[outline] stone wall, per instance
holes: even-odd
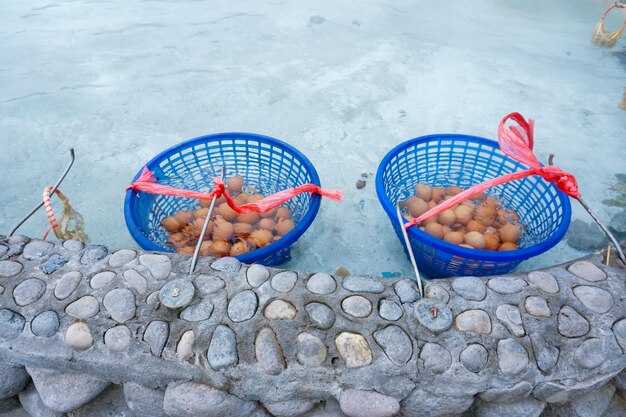
[[[603,266],[601,254],[540,271],[481,279],[471,277],[430,281],[425,287],[426,297],[420,300],[414,281],[353,276],[344,278],[242,265],[235,258],[201,259],[194,277],[187,277],[189,257],[109,249],[73,241],[51,243],[18,236],[0,239],[0,413],[22,405],[31,416],[96,416],[100,415],[149,416],[352,416],[381,417],[399,415],[410,417],[464,416],[494,417],[569,416],[592,417],[625,415],[626,363],[626,337],[625,268]],[[183,306],[174,310],[162,304],[174,301]]]

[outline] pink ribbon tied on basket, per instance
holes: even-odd
[[[182,189],[160,184],[158,184],[153,172],[145,167],[138,179],[129,185],[126,190],[179,197],[184,197],[205,200],[210,200],[214,197],[219,197],[224,196],[228,205],[235,211],[240,214],[249,212],[266,213],[279,206],[290,199],[300,194],[308,192],[317,194],[335,201],[341,201],[344,194],[343,190],[329,189],[324,189],[314,184],[309,183],[305,184],[278,192],[253,203],[249,203],[238,206],[228,192],[222,179],[218,177],[214,178],[215,185],[212,191],[208,193]]]
[[[580,195],[576,179],[572,174],[568,173],[553,165],[542,166],[533,153],[534,140],[533,135],[534,122],[532,119],[526,120],[520,113],[514,112],[504,117],[499,124],[498,133],[499,145],[504,154],[517,161],[531,167],[530,169],[500,176],[476,185],[465,190],[408,222],[403,226],[407,229],[464,201],[490,188],[507,182],[521,179],[533,175],[539,175],[547,181],[555,184],[559,190],[572,197],[578,199]],[[517,123],[509,126],[505,124],[510,120]]]

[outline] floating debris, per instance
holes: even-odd
[[[361,189],[365,187],[367,183],[365,180],[360,179],[356,181],[356,187],[357,189]]]
[[[338,267],[335,272],[335,274],[336,276],[344,278],[351,275],[350,271],[343,267]]]

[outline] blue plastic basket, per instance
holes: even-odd
[[[225,178],[240,174],[246,179],[246,183],[266,195],[307,183],[320,184],[318,175],[313,165],[301,152],[286,143],[270,137],[247,133],[221,133],[199,137],[186,141],[160,153],[146,164],[160,183],[197,191],[210,192],[214,186],[213,179],[221,174],[222,166],[226,169]],[[198,208],[198,201],[194,199],[133,192],[129,190],[126,195],[124,213],[128,230],[137,243],[145,250],[172,252],[172,248],[167,243],[168,234],[161,226],[161,220],[181,210],[190,210]],[[247,263],[258,263],[269,266],[277,265],[288,260],[291,246],[311,224],[319,209],[321,196],[302,193],[283,204],[291,210],[295,227],[279,240],[249,253],[237,256],[240,261]],[[133,181],[140,176],[139,171]]]
[[[522,261],[542,253],[553,247],[563,238],[571,219],[571,207],[568,197],[551,184],[536,175],[524,179],[503,184],[488,190],[486,194],[496,196],[510,208],[516,210],[522,223],[527,227],[527,246],[522,242],[518,250],[500,252],[466,248],[451,244],[430,235],[416,227],[412,227],[407,230],[413,251],[420,271],[432,278],[473,275],[478,276],[508,273]],[[507,157],[500,149],[497,142],[479,137],[454,134],[437,134],[412,139],[397,146],[386,155],[379,166],[376,177],[376,188],[379,200],[390,219],[400,241],[404,244],[396,212],[396,202],[402,201],[414,194],[414,186],[420,182],[436,187],[458,186],[465,188],[505,174],[529,168]]]

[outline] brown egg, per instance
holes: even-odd
[[[228,241],[233,237],[234,233],[234,225],[220,217],[219,216],[216,220],[215,226],[212,235],[214,242],[221,241]]]
[[[428,206],[429,210],[433,208],[438,204],[432,200],[428,202]]]
[[[184,225],[192,221],[195,216],[193,212],[189,211],[182,210],[178,212],[174,215],[174,216],[180,223]]]
[[[208,226],[207,224],[207,229],[204,236],[203,240],[211,240],[211,237],[213,233],[215,226],[215,222],[214,220],[210,220]],[[202,219],[203,223],[205,219]]]
[[[500,240],[497,235],[493,234],[487,234],[487,232],[484,236],[485,242],[485,249],[494,251],[499,249],[500,244]]]
[[[430,201],[431,197],[431,187],[425,184],[421,183],[420,183],[415,186],[415,195],[423,200],[427,202]]]
[[[485,195],[484,191],[482,191],[480,192],[471,198],[473,199],[481,202],[485,200],[486,199],[486,195]]]
[[[438,223],[434,222],[435,223],[430,223],[426,225],[425,226],[424,231],[430,235],[440,239],[444,237],[442,236],[444,235],[442,226]]]
[[[426,220],[422,221],[422,225],[426,226],[426,225],[439,222],[438,221],[438,216],[436,215],[435,215],[428,217]]]
[[[482,233],[485,231],[485,226],[480,222],[476,220],[470,220],[467,224],[465,229],[469,232],[476,231]]]
[[[236,256],[244,254],[250,252],[251,249],[249,245],[244,241],[237,241],[230,249],[230,256]]]
[[[209,240],[202,242],[200,247],[199,254],[201,256],[212,256],[212,248],[213,242]]]
[[[491,234],[498,235],[498,230],[494,227],[493,226],[489,226],[485,228],[484,233],[487,234]]]
[[[442,230],[444,235],[452,231],[448,226],[442,226]]]
[[[471,200],[466,200],[460,203],[460,205],[464,207],[466,207],[472,210],[472,213],[475,207],[475,205],[473,201]]]
[[[278,220],[285,219],[289,219],[293,216],[292,215],[289,209],[285,207],[279,207],[276,213],[276,217],[274,217]]]
[[[201,230],[201,228],[195,227],[193,223],[189,223],[191,224],[186,225],[181,231],[182,234],[190,239],[196,239],[200,236]]]
[[[214,257],[215,256],[221,257],[229,255],[231,247],[231,243],[224,241],[215,241],[211,246],[211,251]]]
[[[239,206],[243,205],[247,203],[247,195],[246,193],[242,193],[233,198],[233,199],[236,205]]]
[[[439,188],[431,187],[431,201],[433,201],[436,203],[438,203],[441,198],[445,195],[445,191],[443,188]]]
[[[498,249],[498,251],[504,251],[517,250],[518,248],[517,244],[510,242],[503,242]]]
[[[454,210],[454,213],[456,217],[456,221],[464,225],[467,225],[470,220],[472,220],[473,208],[470,208],[466,206],[461,205]]]
[[[272,242],[273,236],[272,232],[264,229],[260,229],[252,232],[249,239],[254,242],[255,247],[263,247],[267,245]]]
[[[455,223],[451,225],[450,228],[453,231],[462,231],[464,234],[465,232],[465,225],[464,225],[460,223]]]
[[[474,231],[465,234],[465,243],[466,243],[477,249],[484,249],[486,245],[486,241],[484,236],[480,232]]]
[[[246,223],[236,223],[234,226],[234,232],[235,236],[239,239],[243,239],[247,238],[252,231],[254,231],[254,229],[253,225]]]
[[[265,213],[261,213],[260,216],[263,218],[272,218],[272,219],[276,216],[278,209],[279,208],[275,208]]]
[[[226,186],[228,187],[229,193],[240,193],[244,184],[244,178],[238,175],[227,179],[226,182]]]
[[[449,226],[456,222],[456,218],[455,213],[453,210],[449,209],[439,213],[438,218],[438,222],[443,225],[448,226]]]
[[[189,240],[189,238],[181,233],[174,233],[169,236],[168,243],[172,244],[175,247],[180,249],[181,248],[185,246]]]
[[[254,224],[260,219],[260,215],[256,212],[250,212],[246,213],[243,213],[238,216],[237,220],[239,223],[243,223]]]
[[[495,210],[499,205],[495,197],[491,196],[485,199],[484,205],[491,208]]]
[[[507,223],[499,229],[499,233],[500,239],[504,242],[509,242],[516,243],[520,240],[521,233],[520,229],[516,226],[510,223]]]
[[[443,240],[450,243],[458,245],[462,244],[464,241],[464,234],[461,232],[457,232],[451,231],[444,234]]]
[[[249,195],[247,197],[247,201],[248,203],[252,203],[256,202],[265,198],[264,194],[256,193],[255,194]]]
[[[496,213],[495,209],[485,205],[481,205],[476,208],[474,215],[474,219],[481,223],[485,226],[491,226],[495,218]]]
[[[286,219],[279,222],[274,226],[274,230],[276,231],[277,235],[284,236],[288,233],[295,227],[295,223],[290,219]]]
[[[209,210],[209,208],[201,208],[194,211],[194,214],[196,218],[206,218],[208,214]]]
[[[413,196],[406,200],[406,207],[413,217],[419,217],[428,210],[428,205],[425,201],[418,197]]]
[[[463,191],[464,190],[460,187],[456,186],[450,186],[445,189],[445,194],[448,196],[453,196]]]
[[[185,255],[190,256],[194,254],[195,250],[195,248],[191,246],[186,246],[179,248],[177,251],[177,253],[181,255]]]
[[[164,218],[161,222],[161,225],[164,227],[167,232],[172,233],[178,232],[184,225],[184,223],[182,223],[174,216]]]
[[[270,230],[268,231],[273,231],[276,223],[273,219],[267,218],[263,218],[258,222],[257,227],[261,229]]]
[[[234,221],[239,215],[236,211],[229,207],[227,203],[221,203],[217,208],[216,213],[221,216],[226,220],[230,221]]]

